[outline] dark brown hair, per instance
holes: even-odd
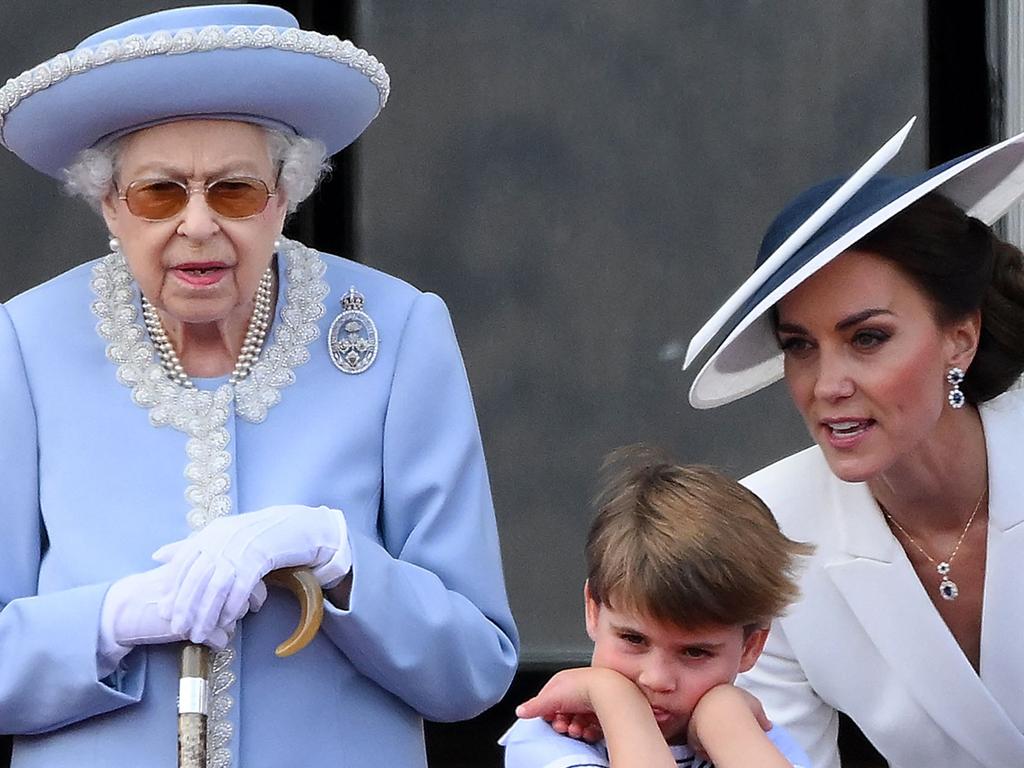
[[[891,261],[921,289],[930,300],[940,323],[958,320],[975,311],[981,311],[981,334],[977,352],[961,387],[968,401],[975,404],[987,401],[1007,390],[1024,373],[1024,260],[1019,249],[999,239],[988,226],[967,215],[954,203],[938,194],[930,193],[862,238],[852,249],[874,253]]]
[[[766,624],[799,595],[794,576],[796,555],[809,555],[813,548],[784,537],[764,503],[751,491],[712,468],[701,466],[677,466],[658,451],[642,446],[632,446],[614,451],[603,464],[604,487],[598,498],[598,512],[590,530],[585,550],[590,596],[598,603],[637,611],[658,620],[685,627]]]

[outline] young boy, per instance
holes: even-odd
[[[710,468],[674,466],[649,450],[637,447],[617,451],[605,465],[610,472],[586,546],[587,579],[584,594],[587,632],[594,643],[591,667],[561,671],[534,697],[517,708],[519,719],[503,738],[506,768],[640,767],[713,766],[717,768],[765,768],[810,765],[802,750],[779,728],[771,728],[756,699],[732,685],[737,674],[751,668],[762,650],[770,623],[798,594],[793,578],[796,556],[809,554],[811,548],[783,537],[767,508],[753,493]]]

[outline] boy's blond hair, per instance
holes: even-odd
[[[614,451],[604,463],[605,486],[598,498],[598,512],[590,530],[585,550],[590,596],[599,604],[615,605],[616,609],[634,610],[658,620],[685,627],[717,625],[765,626],[799,595],[794,575],[797,555],[809,555],[813,548],[784,537],[767,507],[753,492],[708,466],[675,466],[661,452],[638,445]]]

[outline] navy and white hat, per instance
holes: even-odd
[[[324,142],[331,154],[354,142],[386,104],[390,89],[389,77],[379,60],[346,40],[299,29],[296,18],[279,7],[233,4],[176,8],[131,19],[90,36],[71,51],[60,54],[6,83],[0,90],[0,142],[34,168],[57,178],[79,151],[128,132],[172,120],[190,118],[233,119],[276,127]]]
[[[898,153],[914,122],[913,118],[851,176],[824,182],[800,194],[777,216],[764,237],[753,273],[690,340],[683,368],[687,368],[723,329],[728,333],[693,380],[689,394],[690,405],[704,410],[732,402],[766,386],[783,377],[783,358],[770,321],[770,310],[780,299],[873,230],[928,193],[937,192],[961,207],[967,214],[989,225],[1001,216],[1024,191],[1024,133],[916,175],[904,177],[878,176],[881,168]]]

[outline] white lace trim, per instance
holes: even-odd
[[[161,55],[176,55],[225,49],[270,48],[313,55],[351,67],[366,76],[377,88],[379,95],[379,111],[386,105],[390,91],[390,79],[382,63],[372,55],[347,40],[341,40],[336,36],[292,28],[279,28],[265,25],[257,28],[238,26],[229,29],[221,26],[208,26],[201,29],[187,28],[175,32],[159,31],[146,36],[132,35],[122,39],[105,41],[97,46],[83,48],[60,54],[8,81],[0,90],[0,129],[6,115],[22,100],[71,76],[84,73],[107,64]]]
[[[207,768],[230,768],[232,761],[230,743],[233,733],[233,727],[228,716],[234,706],[234,698],[228,692],[237,679],[231,668],[236,654],[231,646],[214,654],[211,663],[210,706],[207,733]]]
[[[241,419],[260,424],[281,397],[281,389],[295,382],[294,368],[310,359],[308,346],[319,337],[318,321],[324,314],[329,287],[323,278],[326,267],[318,253],[296,242],[283,240],[279,253],[286,263],[287,287],[271,341],[244,380],[235,385],[225,384],[213,392],[182,387],[168,379],[146,334],[137,309],[138,289],[121,253],[111,253],[94,266],[91,287],[96,297],[91,309],[98,318],[97,333],[108,342],[107,357],[117,365],[117,379],[132,390],[132,401],[149,410],[149,420],[154,427],[171,426],[187,435],[185,476],[191,482],[184,493],[189,505],[186,522],[197,531],[216,518],[231,513],[229,436],[226,425],[231,405]],[[231,667],[236,653],[231,646],[213,657],[208,749],[208,768],[228,768],[231,764],[230,744],[233,728],[229,716],[235,701],[228,692],[236,679]]]

